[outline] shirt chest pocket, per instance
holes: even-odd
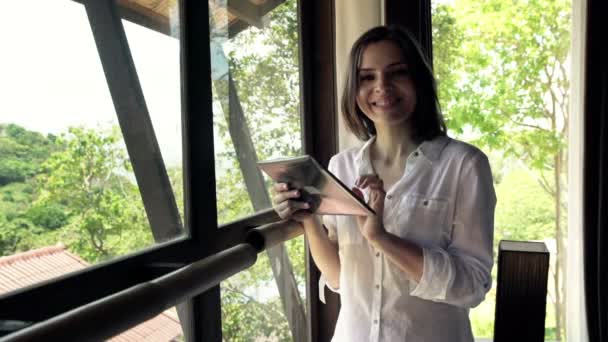
[[[436,245],[445,246],[450,237],[451,231],[448,216],[449,203],[446,199],[436,198],[420,195],[407,195],[399,205],[396,217],[394,229],[394,233],[403,238],[406,238],[423,245]]]

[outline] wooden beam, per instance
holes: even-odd
[[[227,8],[231,14],[235,15],[236,17],[245,22],[260,29],[263,29],[262,14],[259,7],[253,4],[247,0],[227,0]]]

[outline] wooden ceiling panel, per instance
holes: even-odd
[[[262,17],[280,4],[286,0],[209,0],[210,11],[217,30],[229,30],[232,36],[243,29],[249,26],[263,27]],[[171,16],[177,16],[177,10],[178,0],[116,0],[119,8],[120,15],[125,19],[165,34],[171,35]]]

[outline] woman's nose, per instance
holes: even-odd
[[[376,81],[374,85],[374,90],[377,92],[382,92],[386,90],[389,85],[386,75],[380,74],[376,79]]]

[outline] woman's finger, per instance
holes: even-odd
[[[378,215],[382,215],[384,208],[384,203],[386,194],[384,191],[372,190],[374,191],[370,191],[369,197],[368,204],[376,213]]]
[[[276,194],[273,198],[273,200],[274,204],[278,204],[294,198],[299,198],[300,196],[300,191],[296,189],[296,190],[287,191],[283,191]]]
[[[289,190],[289,187],[287,183],[275,183],[273,186],[273,190],[277,192],[283,192]]]
[[[379,176],[374,174],[372,175],[364,175],[359,178],[356,182],[355,185],[363,189],[367,187],[371,184],[377,184],[378,182],[382,182],[382,180],[378,177]]]
[[[354,187],[351,189],[354,194],[361,199],[364,199],[364,195],[362,191],[358,188],[356,187]]]
[[[368,184],[369,189],[372,190],[385,192],[384,187],[383,181],[381,180],[378,182],[373,182]]]
[[[305,210],[310,208],[310,205],[306,202],[294,200],[287,200],[277,204],[275,207],[275,211],[279,214],[280,217],[284,219],[288,218],[295,212],[299,210]]]

